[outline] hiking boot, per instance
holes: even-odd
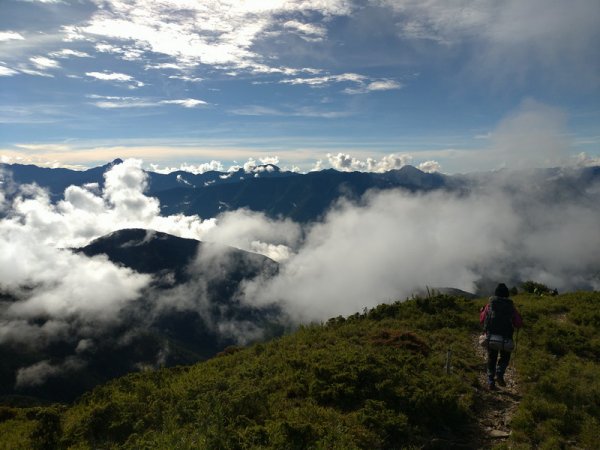
[[[493,391],[497,389],[496,386],[495,381],[493,380],[488,380],[488,385],[487,383],[488,390]]]
[[[505,383],[504,376],[502,375],[497,375],[497,380],[496,380],[499,386],[505,387],[506,385],[506,381]]]

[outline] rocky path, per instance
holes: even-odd
[[[487,352],[478,343],[478,335],[473,337],[473,344],[481,358],[481,369],[479,377],[479,387],[476,392],[479,398],[477,414],[480,433],[480,440],[478,443],[478,448],[490,448],[503,442],[508,440],[511,433],[511,420],[514,413],[518,407],[521,397],[514,367],[513,368],[512,360],[505,374],[506,387],[497,386],[497,390],[491,391],[487,389],[487,381],[486,368]]]

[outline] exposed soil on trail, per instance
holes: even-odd
[[[481,358],[481,370],[478,378],[479,384],[476,394],[478,398],[476,414],[478,418],[479,432],[479,440],[476,448],[489,449],[509,439],[511,432],[511,419],[519,404],[521,396],[515,370],[511,361],[504,377],[506,383],[505,387],[497,385],[496,390],[489,390],[487,386],[487,376],[486,371],[487,351],[479,345],[477,334],[473,338],[473,344]]]

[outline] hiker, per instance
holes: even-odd
[[[489,302],[480,312],[480,324],[483,325],[486,337],[486,343],[488,350],[487,370],[488,380],[488,387],[492,390],[496,388],[496,381],[501,386],[505,386],[504,374],[509,363],[510,357],[510,352],[514,349],[514,344],[512,340],[514,329],[522,327],[522,318],[514,306],[512,301],[509,297],[509,291],[507,287],[504,283],[499,283],[495,290],[494,296],[490,297]],[[497,356],[500,355],[499,361]]]

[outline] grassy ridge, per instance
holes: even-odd
[[[370,448],[439,448],[474,442],[479,432],[472,411],[478,399],[478,375],[484,366],[473,350],[472,337],[478,330],[478,310],[485,302],[441,296],[379,306],[362,314],[333,319],[325,324],[305,326],[289,336],[243,349],[232,349],[221,356],[193,366],[133,374],[94,389],[70,407],[57,406],[42,408],[0,408],[0,441],[8,448]],[[592,449],[600,418],[600,340],[600,293],[580,293],[551,297],[518,296],[514,299],[524,316],[526,327],[520,335],[515,361],[524,396],[513,422],[512,444],[518,448],[557,448],[574,445]],[[447,348],[452,347],[452,370],[449,375],[444,368]]]
[[[524,396],[519,408],[513,419],[513,441],[518,449],[535,447],[546,449],[577,447],[588,449],[598,448],[598,433],[600,423],[600,292],[567,294],[555,297],[525,297],[516,299],[527,325],[520,334],[520,345],[515,358]]]

